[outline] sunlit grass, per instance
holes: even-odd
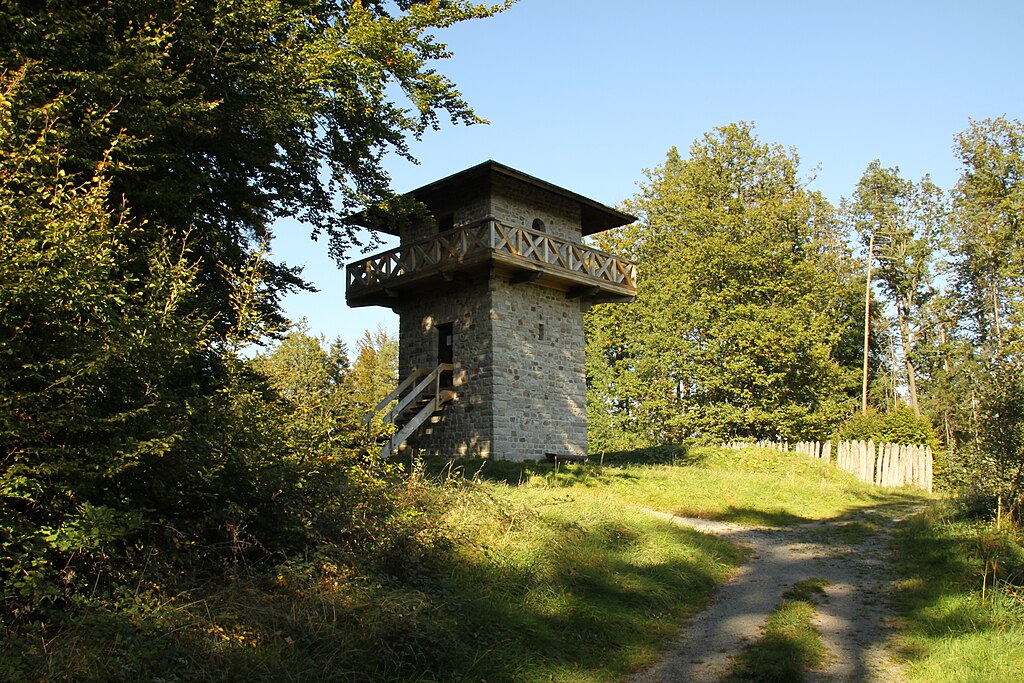
[[[946,507],[937,506],[902,524],[895,546],[901,572],[901,579],[896,592],[899,614],[900,650],[906,661],[909,681],[1020,681],[1024,650],[1024,553],[1021,549],[1021,531],[1010,526],[995,530],[991,522],[969,522],[960,520]],[[997,561],[994,580],[992,566],[985,572],[986,559]],[[986,578],[985,599],[981,587]]]
[[[485,653],[467,674],[472,680],[614,681],[655,660],[661,644],[677,632],[681,620],[704,606],[714,588],[742,558],[742,554],[728,543],[670,525],[645,514],[556,488],[528,487],[488,484],[480,489],[487,505],[468,504],[452,511],[454,524],[472,530],[473,543],[461,547],[462,560],[452,578],[471,597],[471,618],[485,633]]]
[[[603,460],[596,458],[585,464],[516,463],[468,461],[461,465],[462,472],[482,480],[500,481],[522,488],[569,488],[578,496],[593,495],[617,504],[652,509],[672,514],[730,521],[752,525],[784,526],[816,519],[833,518],[860,508],[903,502],[919,503],[927,498],[923,493],[907,490],[884,490],[858,481],[851,475],[825,463],[801,455],[754,448],[742,450],[704,447],[691,449],[660,447],[654,457],[642,451],[635,454],[615,454]],[[639,463],[630,463],[628,456],[633,456]]]
[[[689,617],[707,605],[717,587],[744,560],[742,551],[728,542],[667,523],[644,510],[778,526],[844,515],[864,507],[922,500],[909,492],[878,491],[807,457],[773,452],[665,447],[572,465],[467,461],[434,461],[394,485],[401,517],[376,551],[365,557],[338,556],[316,549],[273,566],[235,568],[231,583],[199,577],[154,577],[120,600],[131,609],[81,605],[77,614],[61,616],[66,627],[42,640],[27,629],[0,642],[0,680],[187,681],[230,680],[267,681],[618,681],[655,662]],[[870,519],[850,519],[850,535],[866,533]]]

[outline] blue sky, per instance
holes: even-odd
[[[960,172],[952,151],[954,135],[968,127],[968,120],[1000,116],[1024,119],[1020,48],[1024,31],[1024,2],[985,1],[735,2],[692,2],[688,0],[521,0],[503,15],[454,27],[436,34],[455,54],[438,65],[489,125],[468,127],[445,126],[411,145],[419,166],[392,156],[385,163],[396,191],[410,190],[490,158],[612,206],[634,194],[645,170],[659,164],[672,145],[685,154],[691,143],[713,127],[741,120],[754,122],[760,140],[795,148],[805,175],[834,202],[849,195],[869,162],[876,158],[915,180],[927,172],[943,189],[952,187]],[[344,303],[344,275],[326,255],[326,245],[308,240],[308,230],[290,221],[278,223],[273,257],[306,268],[306,275],[321,291],[288,296],[283,303],[289,318],[307,317],[312,332],[346,340],[351,350],[363,331],[381,324],[397,335],[397,317],[384,308],[348,309]]]

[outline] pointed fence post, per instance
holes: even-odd
[[[933,455],[932,450],[929,445],[926,450],[925,472],[925,481],[928,493],[932,493],[933,489]]]
[[[864,480],[869,483],[873,483],[873,474],[874,464],[877,457],[877,452],[878,448],[873,440],[868,440],[868,447],[865,453],[865,462],[864,460],[865,473]]]

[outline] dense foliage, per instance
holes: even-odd
[[[962,177],[948,196],[927,177],[913,183],[875,160],[837,211],[799,178],[796,152],[759,141],[750,125],[742,123],[715,129],[693,144],[686,159],[673,149],[624,207],[640,216],[636,224],[601,236],[600,247],[638,261],[641,275],[636,302],[628,306],[596,306],[587,316],[588,417],[592,450],[610,450],[687,438],[873,438],[934,445],[942,459],[938,467],[946,485],[985,498],[993,509],[999,497],[1019,507],[1024,491],[1024,388],[1022,283],[1024,128],[1020,122],[1000,118],[973,122],[956,139],[956,154],[963,164]],[[856,410],[863,380],[869,410]],[[856,261],[847,249],[855,242],[864,250]]]
[[[354,236],[343,220],[354,208],[381,202],[389,196],[388,179],[379,162],[387,151],[409,157],[408,140],[437,125],[442,115],[461,123],[480,122],[452,83],[428,64],[448,55],[429,31],[495,12],[489,7],[462,0],[380,2],[376,0],[149,0],[126,2],[6,1],[0,19],[0,72],[26,68],[26,105],[38,108],[62,94],[66,100],[63,131],[66,173],[87,178],[107,152],[110,138],[93,122],[105,120],[107,129],[121,132],[120,144],[111,153],[111,196],[115,204],[123,197],[136,216],[147,220],[132,240],[146,247],[168,235],[192,235],[191,261],[202,284],[197,302],[216,325],[231,326],[230,277],[240,272],[270,236],[274,218],[295,215],[316,234],[329,233],[332,251],[339,259]],[[265,263],[263,313],[274,316],[277,293],[301,283],[299,272],[282,264]]]
[[[407,142],[448,116],[455,122],[478,122],[453,85],[431,66],[447,54],[429,31],[498,10],[466,2],[270,2],[253,0],[80,2],[5,2],[0,22],[0,413],[0,623],[44,640],[75,615],[130,608],[144,575],[177,585],[227,578],[244,568],[305,558],[317,548],[338,563],[385,556],[400,537],[387,470],[360,457],[367,435],[359,418],[390,376],[387,352],[367,368],[298,329],[272,352],[250,361],[246,346],[285,331],[277,300],[289,287],[303,286],[299,271],[267,259],[273,219],[296,215],[316,234],[327,232],[337,258],[354,238],[342,221],[352,207],[387,202],[388,189],[380,158],[388,151],[408,156]],[[361,376],[372,376],[378,386],[371,395],[359,395]]]
[[[300,333],[287,338],[260,368],[238,356],[238,328],[224,332],[191,307],[201,286],[197,267],[189,262],[191,241],[171,238],[143,252],[133,240],[140,223],[128,210],[112,215],[107,207],[111,183],[104,160],[84,182],[63,169],[68,154],[62,143],[63,98],[41,109],[21,110],[23,81],[13,77],[0,94],[0,245],[0,327],[4,341],[0,362],[0,447],[4,456],[0,480],[0,564],[4,620],[30,618],[45,604],[63,608],[82,600],[112,601],[122,583],[145,566],[224,567],[251,559],[303,554],[311,541],[358,542],[357,507],[387,500],[368,493],[383,484],[355,467],[357,438],[345,353],[337,347],[329,354]],[[232,281],[231,311],[242,321],[262,284],[254,268],[247,279]],[[302,356],[320,362],[320,373],[273,369]]]
[[[962,175],[952,193],[952,213],[949,227],[951,290],[937,316],[939,320],[933,387],[943,403],[937,405],[942,419],[947,422],[947,442],[952,452],[949,466],[964,486],[988,499],[993,510],[999,497],[1019,509],[1024,501],[1024,371],[1022,339],[1024,308],[1020,284],[1024,281],[1024,182],[1024,123],[998,118],[975,121],[956,138],[955,152],[962,163]]]
[[[872,440],[876,443],[919,444],[931,446],[936,451],[942,446],[934,427],[926,416],[916,415],[910,406],[898,406],[884,412],[870,410],[866,413],[855,413],[840,426],[835,436],[837,441],[861,440]]]
[[[625,207],[641,216],[638,223],[601,237],[601,247],[637,261],[642,269],[636,302],[627,307],[597,307],[588,315],[591,436],[599,448],[616,447],[625,433],[651,443],[690,437],[714,440],[731,436],[794,439],[826,436],[849,411],[856,394],[860,347],[857,336],[862,306],[854,265],[831,205],[800,178],[795,152],[759,141],[751,125],[740,123],[716,129],[693,144],[686,160],[673,149],[664,164],[648,173],[648,183]]]

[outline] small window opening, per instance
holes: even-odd
[[[454,362],[454,323],[449,322],[437,326],[438,334],[438,364],[446,363],[450,364]],[[445,388],[453,386],[453,373],[450,371],[443,371],[440,376],[440,385]]]
[[[535,218],[532,222],[532,229],[536,231],[542,232],[546,232],[546,227],[544,222],[540,218]]]
[[[540,323],[538,327],[538,339],[542,341],[545,339],[545,327],[543,323]]]

